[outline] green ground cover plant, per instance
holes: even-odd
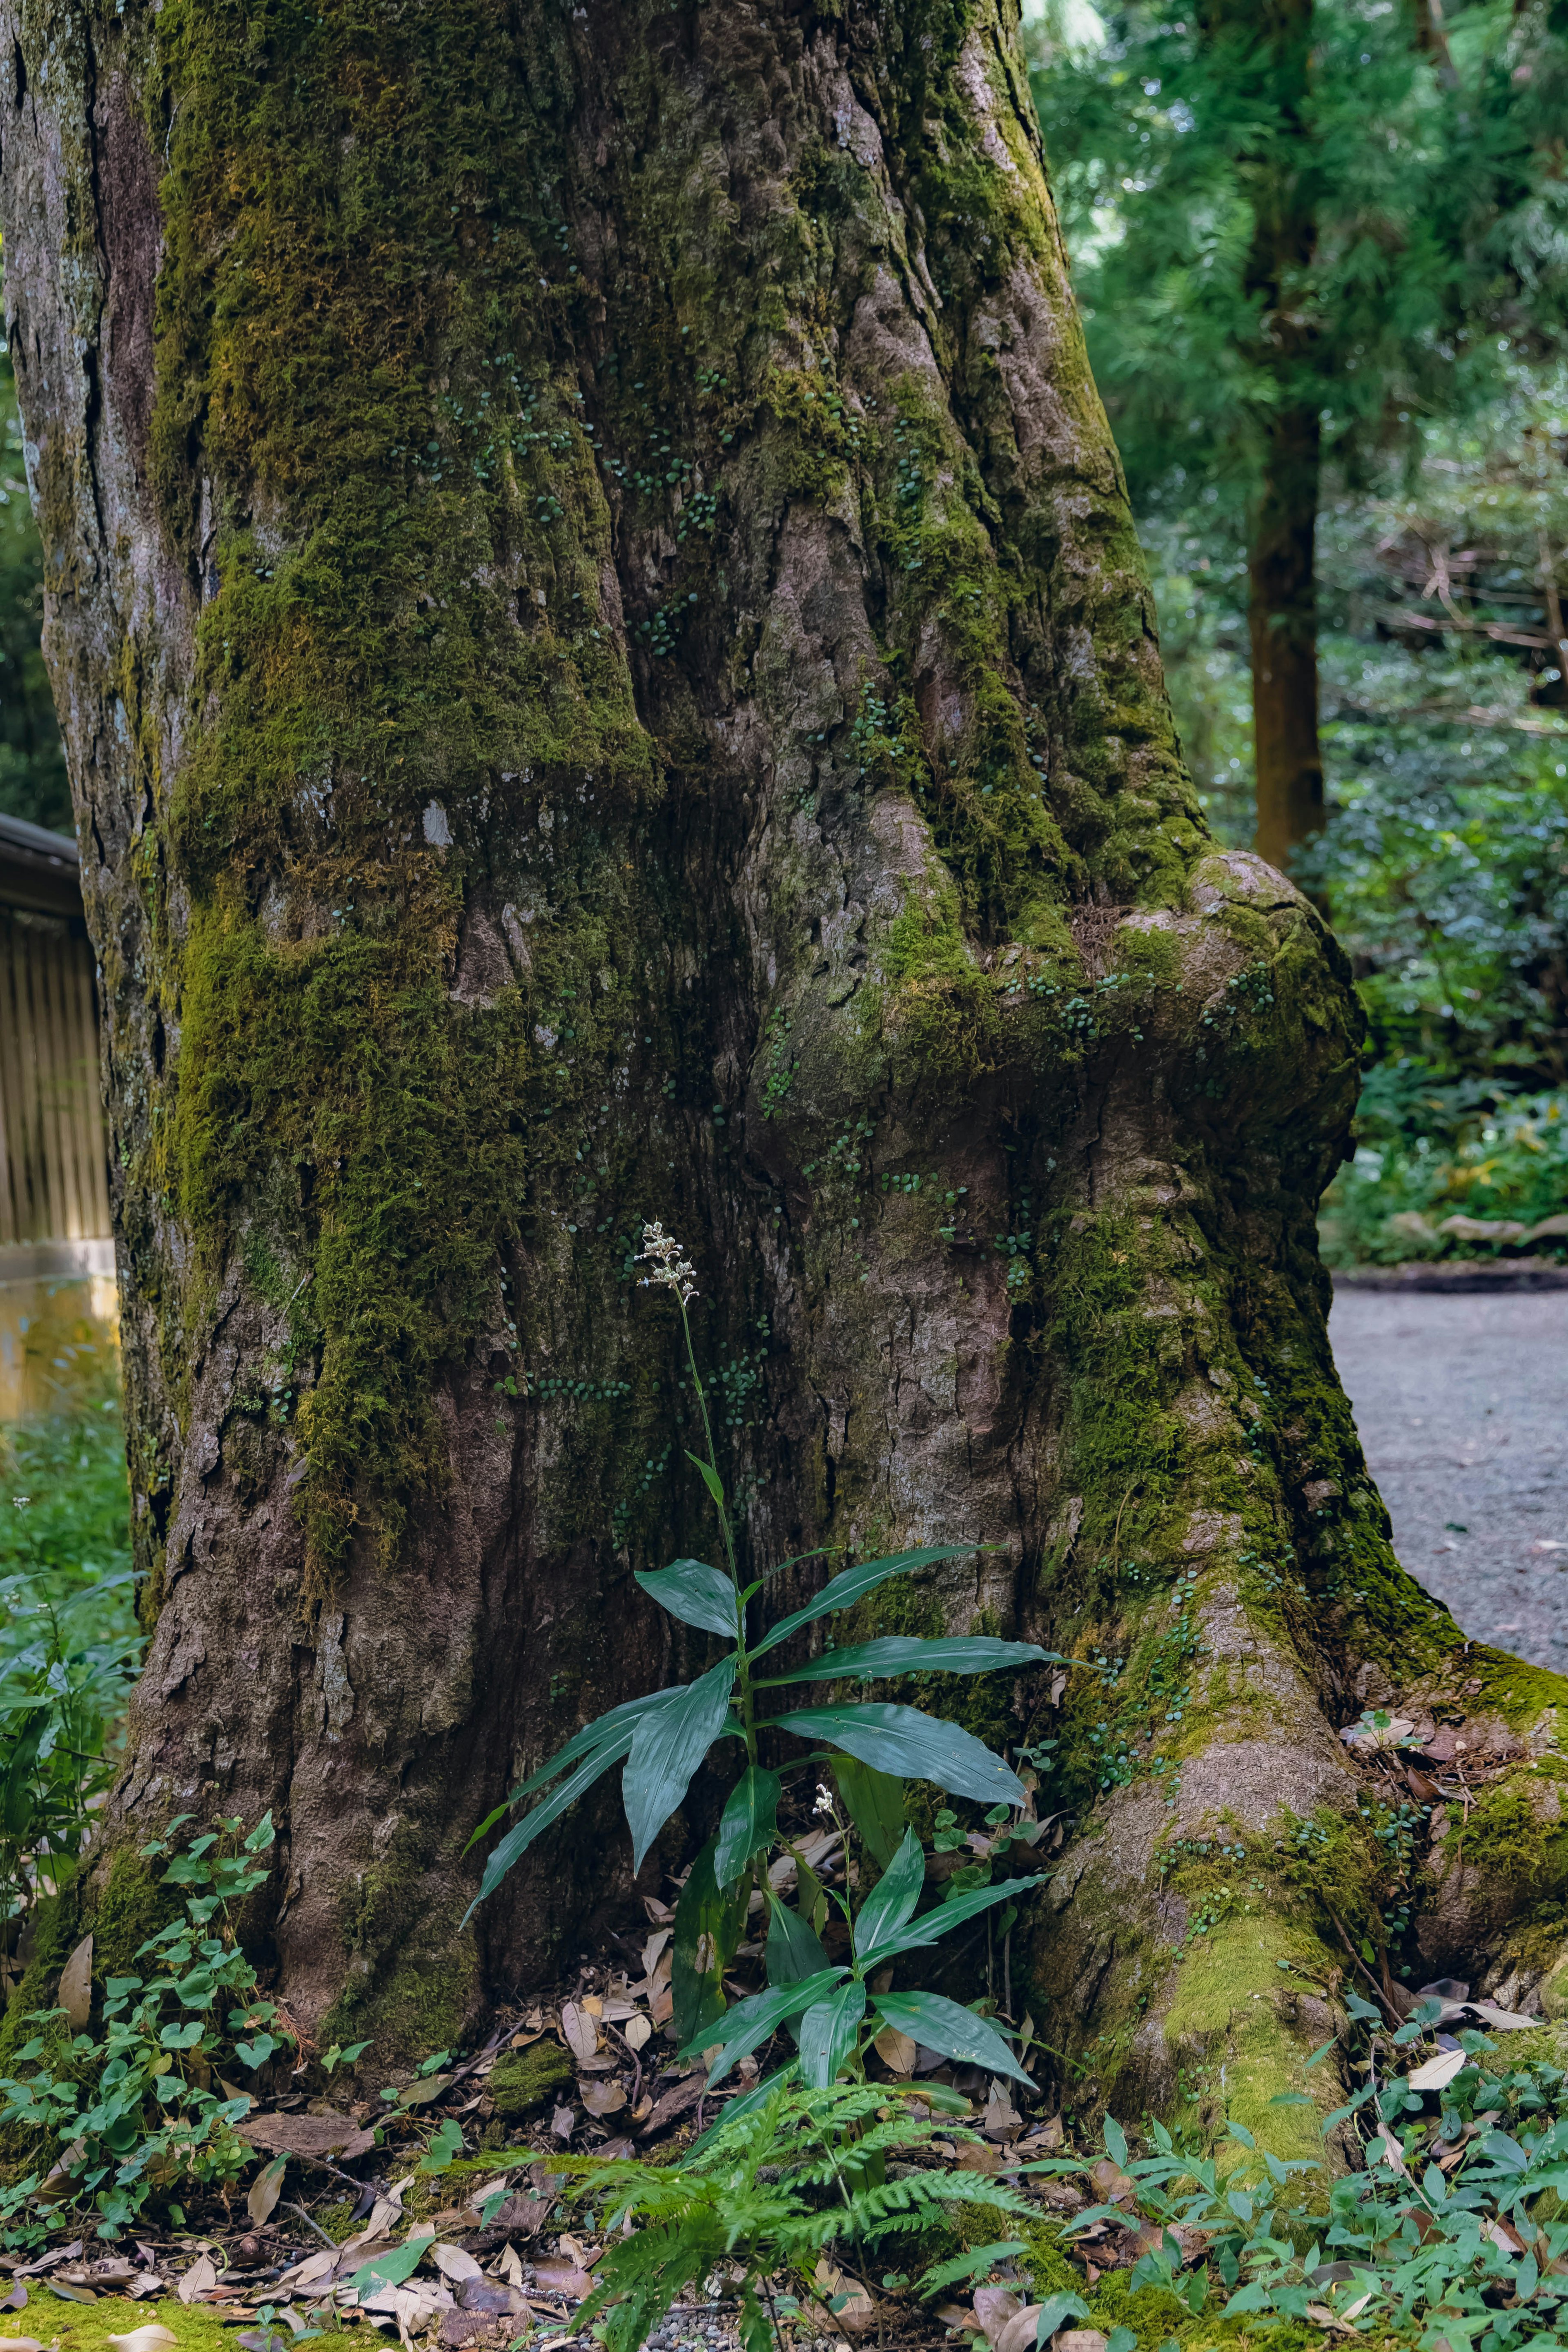
[[[223,2077],[258,2069],[292,2037],[258,1990],[256,1969],[237,1940],[237,1908],[267,1882],[275,1832],[269,1814],[247,1834],[239,1820],[224,1819],[192,1839],[171,1862],[163,1882],[184,1891],[184,1913],[141,1944],[130,1971],[105,1979],[99,2029],[91,2026],[90,1943],[84,1945],[61,1973],[58,2002],[24,2016],[34,2031],[14,2053],[11,2071],[0,2078],[0,2133],[24,2150],[24,2168],[0,2190],[0,2232],[11,2246],[36,2244],[71,2221],[91,2216],[98,2237],[113,2240],[153,2200],[164,2204],[184,2187],[209,2188],[234,2179],[255,2154],[235,2133],[252,2100]],[[170,1822],[168,1836],[142,1849],[145,1859],[165,1858],[186,1814]]]
[[[0,1430],[0,1966],[9,1979],[21,1924],[40,1894],[56,1891],[80,1859],[97,1807],[113,1778],[124,1711],[144,1647],[134,1608],[122,1433],[117,1397],[111,1392],[67,1413]]]
[[[939,2128],[909,2093],[858,2084],[803,2086],[776,2081],[759,2101],[737,2101],[676,2166],[569,2157],[556,2167],[604,2200],[607,2247],[591,2295],[574,2316],[577,2330],[592,2326],[610,2352],[637,2352],[681,2294],[717,2273],[740,2302],[740,2334],[748,2352],[768,2352],[810,2296],[838,2307],[849,2299],[818,2281],[818,2265],[833,2249],[847,2247],[865,2272],[874,2245],[880,2253],[939,2227],[959,2204],[1016,2217],[1030,2210],[1016,2191],[970,2172],[908,2168],[889,2179],[888,2159],[923,2152]],[[949,2125],[948,2135],[979,2146],[978,2136]],[[635,2225],[629,2237],[615,2234],[628,2219]]]
[[[620,2352],[645,2342],[682,2292],[718,2282],[739,2301],[747,2352],[786,2341],[788,2325],[835,2323],[856,2282],[909,2305],[945,2294],[947,2325],[961,2326],[951,2297],[975,2287],[973,2352],[1008,2343],[1044,2347],[1063,2326],[1098,2328],[1115,2352],[1182,2352],[1184,2347],[1362,2340],[1415,2352],[1557,2352],[1568,2311],[1568,2124],[1563,2113],[1563,2068],[1532,2033],[1520,2057],[1480,2031],[1442,2034],[1443,2001],[1430,1997],[1398,2028],[1352,1994],[1341,2035],[1353,2042],[1365,2085],[1320,2126],[1335,2158],[1281,2160],[1230,2120],[1215,2145],[1180,2144],[1157,2122],[1135,2136],[1108,2117],[1100,2148],[1018,2162],[1003,2182],[953,2168],[950,2149],[975,2136],[926,2113],[918,2086],[876,2084],[811,2086],[777,2077],[760,2097],[736,2099],[678,2165],[577,2155],[556,2163],[575,2196],[600,2214],[606,2251],[575,2322]],[[1094,2200],[1061,2221],[1033,2201],[1035,2183],[1084,2181]],[[1105,2226],[1140,2241],[1131,2268],[1104,2260]],[[1279,2102],[1311,2105],[1303,2088]]]
[[[1122,2183],[1131,2183],[1149,2241],[1130,2275],[1132,2301],[1142,2288],[1163,2289],[1196,2318],[1316,2322],[1339,2334],[1350,2329],[1449,2352],[1556,2352],[1568,2306],[1568,2118],[1563,2111],[1563,2069],[1539,2058],[1513,2064],[1484,2033],[1466,2031],[1429,2055],[1443,2003],[1432,1998],[1392,2034],[1382,2030],[1381,2011],[1351,1995],[1352,2023],[1372,2029],[1365,2086],[1322,2124],[1328,2135],[1358,2119],[1368,2133],[1362,2168],[1324,2183],[1321,2168],[1258,2150],[1248,2131],[1228,2123],[1221,2156],[1175,2147],[1163,2126],[1151,2126],[1146,2156],[1132,2157],[1119,2126],[1107,2124],[1104,2148]],[[1126,2200],[1091,2206],[1073,2216],[1068,2241],[1103,2219],[1125,2219]],[[1088,2168],[1058,2158],[1023,2170],[1059,2174]],[[1282,2100],[1306,2104],[1306,2092],[1289,2092]],[[1203,2245],[1203,2264],[1193,2263],[1194,2238]]]

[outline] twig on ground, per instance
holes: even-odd
[[[302,2205],[284,2200],[283,2210],[295,2214],[322,2239],[323,2242],[336,2251],[336,2242],[324,2229],[313,2218]]]

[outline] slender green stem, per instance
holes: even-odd
[[[737,1682],[748,1764],[753,1768],[758,1760],[753,1693],[746,1639],[744,1605],[742,1601],[735,1545],[730,1512],[723,1501],[714,1498],[724,1540],[727,1568],[736,1597]],[[686,1301],[678,1294],[687,1354],[704,1432],[710,1466],[722,1494],[722,1484],[717,1460],[716,1446],[703,1383],[697,1362]]]

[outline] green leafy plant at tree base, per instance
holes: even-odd
[[[0,1431],[0,1974],[20,1974],[12,1958],[25,1916],[40,1894],[57,1891],[76,1867],[90,1832],[95,1809],[115,1775],[124,1711],[144,1643],[134,1619],[122,1435],[114,1395],[76,1413]]]
[[[1030,2210],[1014,2191],[975,2173],[915,2170],[894,2181],[882,2178],[888,2156],[919,2149],[939,2126],[910,2110],[908,2095],[882,2086],[775,2084],[760,2100],[737,2101],[676,2166],[552,2156],[552,2171],[582,2179],[604,2203],[606,2248],[591,2294],[572,2323],[578,2333],[594,2324],[608,2352],[637,2352],[681,2293],[718,2273],[740,2302],[740,2335],[747,2352],[770,2352],[781,2323],[800,2312],[797,2291],[837,2301],[816,2280],[816,2265],[833,2247],[851,2247],[864,2271],[866,2244],[897,2234],[919,2234],[959,2204],[1017,2215]],[[947,2126],[948,2137],[973,2140],[977,2136]],[[628,2219],[635,2225],[629,2236],[616,2234]]]
[[[1064,2235],[1067,2242],[1100,2222],[1139,2221],[1146,2247],[1131,2273],[1130,2289],[1164,2288],[1199,2319],[1324,2326],[1338,2336],[1453,2352],[1561,2352],[1568,2325],[1568,2116],[1563,2116],[1564,2072],[1539,2060],[1512,2068],[1480,2032],[1461,2032],[1446,2063],[1411,2065],[1440,2020],[1442,2003],[1428,2000],[1394,2033],[1383,2029],[1381,2012],[1352,1994],[1346,2002],[1353,2024],[1371,2028],[1369,2082],[1321,2124],[1325,2136],[1356,2121],[1368,2128],[1363,2169],[1333,2179],[1327,2197],[1290,2191],[1294,2174],[1320,2175],[1318,2164],[1262,2152],[1244,2126],[1226,2125],[1234,2167],[1194,2148],[1178,2148],[1160,2124],[1150,2126],[1148,2155],[1135,2158],[1114,2120],[1105,2125],[1104,2149],[1134,2194],[1076,2211]],[[1089,2165],[1064,2157],[1021,2167],[1023,2175],[1089,2173]],[[1311,2105],[1308,2092],[1281,2093],[1273,2105]]]
[[[187,1889],[184,1916],[155,1933],[134,1956],[147,1970],[105,1979],[100,2035],[76,2029],[65,2006],[30,2012],[35,2033],[15,2054],[15,2073],[0,2078],[0,2129],[29,2137],[40,2154],[31,2168],[0,2191],[0,2242],[12,2247],[37,2242],[70,2212],[96,2211],[98,2236],[112,2240],[153,2201],[184,2185],[221,2187],[255,2158],[235,2132],[252,2101],[225,2084],[221,2070],[255,2070],[292,2040],[273,2005],[259,1997],[256,1969],[237,1944],[230,1907],[266,1884],[275,1832],[269,1813],[247,1835],[238,1819],[222,1819],[173,1860],[165,1882]],[[192,1817],[180,1816],[142,1853],[150,1859],[168,1853],[170,1837]]]
[[[846,1612],[889,1580],[975,1550],[975,1545],[918,1548],[858,1564],[831,1578],[814,1601],[753,1634],[747,1615],[767,1578],[742,1585],[735,1540],[688,1315],[695,1271],[659,1224],[645,1225],[641,1259],[654,1269],[647,1280],[676,1296],[706,1442],[706,1458],[689,1454],[720,1517],[726,1567],[687,1559],[636,1579],[675,1619],[734,1643],[724,1658],[696,1680],[629,1701],[586,1726],[479,1827],[470,1844],[522,1800],[556,1784],[492,1849],[477,1901],[487,1896],[522,1853],[596,1780],[624,1759],[623,1792],[637,1868],[715,1744],[734,1739],[744,1750],[744,1766],[713,1837],[694,1861],[674,1920],[672,1982],[676,2032],[690,2050],[721,2042],[712,2079],[795,2020],[804,2081],[823,2087],[845,2068],[857,2071],[866,2041],[890,2025],[942,2054],[1026,2080],[997,2029],[956,2004],[930,1994],[869,1994],[868,1977],[900,1954],[934,1942],[967,1919],[1043,1883],[1041,1873],[964,1892],[915,1921],[926,1868],[919,1840],[902,1827],[904,1779],[916,1777],[991,1806],[997,1820],[1028,1810],[1028,1791],[1004,1760],[962,1727],[908,1706],[864,1700],[758,1716],[758,1695],[805,1683],[859,1681],[931,1672],[971,1674],[1065,1661],[1034,1644],[985,1638],[886,1638],[846,1646],[771,1675],[755,1671],[765,1656],[818,1621]],[[764,1862],[776,1846],[794,1852],[776,1820],[787,1776],[828,1762],[868,1853],[887,1867],[856,1916],[795,1854],[801,1905],[792,1912],[769,1882]],[[721,1978],[742,1933],[755,1873],[771,1910],[766,1946],[769,1990],[732,2010],[722,2036],[711,2030],[726,2007]],[[819,1938],[828,1900],[837,1902],[850,1931],[850,1961],[834,1966]],[[812,1752],[775,1771],[758,1759],[763,1731],[812,1745]],[[1029,1843],[1039,1828],[1021,1819],[1013,1835]],[[817,1809],[837,1818],[831,1794],[822,1788]]]

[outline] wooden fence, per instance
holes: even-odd
[[[107,1237],[110,1221],[102,1115],[100,1108],[92,953],[80,921],[0,904],[0,1248]]]
[[[100,1101],[93,956],[81,913],[75,843],[0,815],[0,1420],[61,1402],[86,1361],[113,1344],[114,1274],[104,1121]]]

